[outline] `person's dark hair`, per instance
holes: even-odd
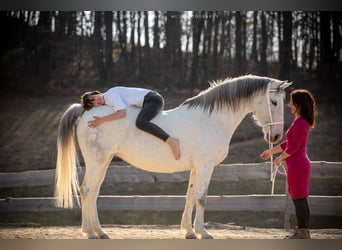
[[[81,100],[80,102],[84,109],[86,110],[90,110],[93,106],[93,100],[92,96],[94,95],[101,94],[101,92],[97,90],[93,91],[86,92],[81,96]]]
[[[314,128],[316,124],[316,120],[317,110],[316,103],[315,99],[310,91],[303,89],[296,89],[298,90],[293,90],[290,94],[292,102],[297,109],[298,107],[300,116],[306,120],[309,124],[311,128]]]

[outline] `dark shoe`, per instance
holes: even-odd
[[[296,228],[294,234],[288,238],[291,239],[311,239],[310,233],[309,230],[310,229]]]

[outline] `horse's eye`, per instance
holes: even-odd
[[[277,101],[273,100],[271,100],[271,103],[275,106],[277,106]]]

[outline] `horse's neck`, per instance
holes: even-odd
[[[233,111],[232,110],[226,111],[223,110],[217,114],[217,119],[219,119],[229,128],[227,132],[233,134],[236,129],[242,121],[246,116],[248,114],[252,112],[250,107],[244,106],[246,107],[240,107]]]

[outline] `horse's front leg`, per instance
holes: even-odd
[[[214,165],[209,163],[207,165],[201,166],[196,169],[196,183],[195,190],[196,212],[195,219],[194,221],[195,233],[199,235],[201,239],[213,239],[212,235],[205,229],[204,224],[204,213],[206,204],[208,187],[214,169]]]
[[[192,218],[193,208],[195,204],[194,194],[195,184],[196,186],[195,179],[196,181],[195,175],[195,171],[191,170],[189,178],[188,188],[186,197],[186,201],[184,210],[181,223],[181,229],[185,230],[186,232],[185,238],[188,239],[196,239],[196,236],[192,228]]]

